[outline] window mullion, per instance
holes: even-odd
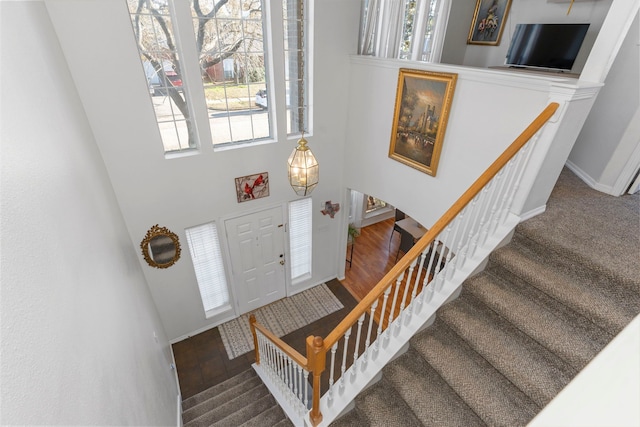
[[[194,32],[190,6],[190,2],[186,1],[172,1],[172,10],[174,17],[174,25],[175,41],[182,58],[180,66],[183,80],[183,89],[188,92],[186,97],[192,117],[192,122],[195,128],[199,147],[209,146],[212,139],[209,127],[209,121],[208,113],[199,64],[199,60]]]

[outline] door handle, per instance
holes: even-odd
[[[283,260],[281,260],[280,263],[280,265],[285,265],[285,261]]]

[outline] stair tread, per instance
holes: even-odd
[[[208,424],[212,427],[222,427],[239,426],[257,416],[263,413],[273,406],[277,404],[274,398],[270,393],[258,399],[246,399],[242,409],[240,409],[219,420],[214,423]]]
[[[209,399],[214,396],[218,395],[224,391],[237,385],[253,377],[258,377],[254,370],[250,368],[221,383],[215,385],[203,391],[184,400],[182,403],[183,412],[198,404]]]
[[[329,427],[367,427],[370,425],[359,416],[357,408],[355,408],[331,423]]]
[[[472,348],[510,381],[540,406],[544,406],[564,388],[577,373],[577,370],[495,313],[471,294],[464,290],[459,298],[443,307],[439,313],[439,317]]]
[[[562,304],[498,266],[490,264],[484,272],[468,280],[465,284],[465,289],[519,329],[580,370],[612,339],[611,335],[586,318]]]
[[[250,377],[245,381],[235,385],[206,400],[199,403],[184,411],[183,412],[183,422],[188,422],[209,411],[219,407],[225,403],[230,401],[262,384],[261,380],[257,375]]]
[[[356,401],[360,418],[364,419],[367,425],[371,427],[385,427],[392,426],[415,427],[421,427],[422,425],[401,397],[396,393],[391,385],[387,383],[383,375],[383,379],[357,397]]]
[[[482,420],[489,425],[510,427],[516,425],[525,425],[539,412],[540,407],[516,387],[479,355],[441,320],[438,316],[433,325],[412,338],[411,344]]]
[[[627,325],[637,313],[628,303],[637,304],[615,293],[611,284],[597,283],[584,277],[570,276],[554,268],[552,260],[542,258],[528,248],[517,243],[513,243],[497,250],[491,256],[491,260],[564,304],[570,307],[604,328],[610,333],[615,335]]]
[[[282,420],[273,425],[273,427],[294,427],[294,424],[287,418],[286,418]]]
[[[400,395],[420,421],[425,425],[441,426],[446,425],[471,427],[476,426],[485,426],[485,424],[447,383],[420,355],[415,349],[410,348],[407,352],[387,366],[383,372],[389,383],[395,387],[396,392]]]
[[[562,204],[553,205],[553,197],[548,201],[546,212],[519,224],[517,228],[517,234],[538,242],[547,252],[551,251],[571,258],[576,264],[589,265],[591,269],[616,281],[630,285],[637,290],[640,286],[640,265],[636,262],[639,254],[637,238],[629,238],[629,233],[637,227],[639,205],[637,197],[617,197],[612,204],[613,197],[592,190],[579,184],[573,186],[562,195]],[[616,242],[615,250],[609,251],[602,247],[602,241]],[[580,180],[563,172],[562,180]],[[558,238],[556,234],[557,227],[562,227],[562,237]],[[589,204],[595,204],[594,208],[599,216],[595,218]],[[615,217],[618,221],[609,221]],[[592,256],[596,253],[600,254],[596,257]],[[580,194],[575,198],[576,192]]]
[[[600,265],[593,262],[600,259],[603,254],[599,247],[593,252],[599,255],[590,259],[577,259],[572,251],[563,248],[559,249],[545,244],[545,236],[537,235],[528,235],[522,232],[521,228],[517,228],[511,241],[511,246],[526,248],[532,255],[542,260],[544,264],[558,270],[566,272],[568,276],[575,277],[587,282],[607,287],[610,283],[616,285],[606,290],[612,292],[622,304],[630,298],[635,301],[635,305],[630,305],[631,308],[640,306],[640,267],[634,265],[637,274],[632,275],[633,279],[611,275],[611,270],[603,271]],[[583,244],[588,245],[594,243],[582,238]],[[635,246],[634,250],[636,254],[640,255],[640,251]],[[619,248],[614,252],[619,252]]]
[[[281,407],[277,403],[275,405],[258,414],[252,418],[241,424],[241,427],[258,427],[273,426],[278,424],[284,420],[288,421],[287,417]],[[290,421],[288,423],[292,425]]]
[[[204,426],[208,426],[212,425],[220,420],[225,419],[233,415],[239,411],[245,411],[248,406],[247,402],[255,402],[265,397],[269,397],[273,399],[265,385],[261,383],[257,386],[234,398],[204,413],[184,424],[186,427]]]

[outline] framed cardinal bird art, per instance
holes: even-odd
[[[235,179],[237,198],[238,203],[244,202],[264,197],[269,196],[269,181],[267,172],[260,173],[236,178]]]

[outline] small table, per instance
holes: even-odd
[[[428,230],[425,228],[414,219],[410,217],[407,217],[403,219],[396,222],[396,225],[411,234],[414,238],[416,240],[420,239]]]
[[[347,251],[348,257],[345,261],[349,264],[349,268],[351,268],[352,264],[353,253],[355,244],[355,238],[351,236],[348,236],[347,245]]]

